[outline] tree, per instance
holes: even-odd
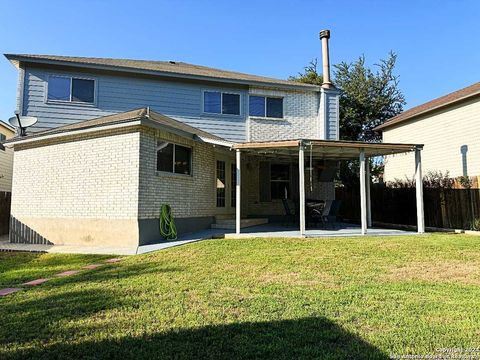
[[[379,63],[374,65],[375,71],[366,66],[364,55],[360,56],[354,63],[343,62],[334,66],[333,82],[336,87],[341,90],[340,101],[340,138],[343,140],[377,142],[381,140],[380,134],[375,133],[372,129],[383,123],[388,119],[400,113],[405,105],[405,98],[399,87],[399,78],[394,72],[397,56],[394,52],[390,52],[386,60],[381,59]],[[319,85],[323,83],[323,76],[317,72],[317,60],[313,59],[304,69],[304,71],[296,76],[289,77],[290,80]],[[358,183],[358,161],[341,162],[339,180],[346,185],[352,185]],[[380,172],[383,168],[382,162],[371,162],[372,173]]]
[[[334,77],[334,83],[342,92],[340,99],[340,133],[341,139],[345,140],[375,142],[382,140],[380,135],[372,130],[388,119],[400,113],[405,105],[405,98],[399,87],[398,76],[393,74],[397,58],[396,53],[390,52],[388,58],[375,65],[376,72],[365,66],[365,56],[360,56],[357,61],[350,64],[343,62],[335,66]]]
[[[317,72],[317,59],[313,59],[304,69],[304,73],[298,73],[297,76],[289,76],[288,80],[317,85],[322,85],[323,81],[323,76]]]

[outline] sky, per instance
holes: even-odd
[[[284,79],[299,72],[314,58],[321,58],[321,48],[318,34],[321,29],[331,29],[330,50],[331,63],[352,62],[363,54],[371,67],[392,50],[399,55],[395,73],[400,76],[400,87],[406,98],[408,108],[474,83],[480,81],[480,0],[355,1],[329,0],[306,1],[263,0],[221,1],[171,1],[75,0],[21,1],[0,0],[0,52],[123,58],[155,60],[173,60]],[[0,60],[0,119],[6,120],[14,114],[17,70],[2,56]]]

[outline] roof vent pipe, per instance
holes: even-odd
[[[328,41],[330,37],[330,30],[322,30],[319,34],[322,45],[322,52],[323,74],[323,80],[322,87],[325,88],[334,88],[334,86],[330,80],[330,76],[329,53],[329,48]]]

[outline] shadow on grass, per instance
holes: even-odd
[[[0,326],[0,345],[8,345],[14,343],[21,343],[34,340],[43,341],[50,338],[73,337],[75,332],[73,327],[70,334],[63,325],[71,320],[75,321],[100,313],[105,310],[112,309],[127,305],[127,301],[115,296],[114,292],[105,290],[101,291],[95,290],[76,290],[72,291],[57,293],[24,301],[2,303],[0,309],[0,316],[2,320],[2,326]]]
[[[324,359],[388,359],[388,356],[362,339],[323,317],[310,317],[297,320],[289,320],[253,323],[237,323],[228,325],[210,326],[193,329],[184,329],[140,337],[128,337],[79,343],[62,343],[10,353],[8,358],[49,359],[165,359],[238,359],[268,358],[277,359],[307,358]]]
[[[27,288],[18,294],[27,296],[15,299],[15,295],[8,297],[0,298],[0,345],[12,343],[20,343],[35,340],[42,341],[51,337],[71,338],[72,334],[65,334],[63,325],[70,321],[75,321],[95,315],[111,309],[124,308],[126,312],[139,307],[134,288],[128,297],[122,296],[123,280],[133,277],[140,277],[153,273],[170,275],[183,270],[181,268],[161,266],[154,266],[147,264],[123,264],[115,265],[106,264],[94,270],[85,270],[72,276],[63,278],[52,277],[50,281],[37,287]]]

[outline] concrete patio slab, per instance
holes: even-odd
[[[240,236],[235,234],[235,230],[229,229],[207,229],[192,233],[182,235],[177,240],[171,241],[160,241],[157,243],[139,246],[140,247],[117,247],[113,246],[103,247],[81,246],[51,245],[19,244],[13,244],[8,242],[8,237],[0,237],[0,251],[28,251],[58,253],[97,254],[124,255],[130,255],[141,254],[166,249],[171,247],[183,245],[202,240],[220,238],[240,238],[263,237],[284,237],[301,238],[299,230],[297,226],[290,226],[279,224],[266,224],[242,229]],[[339,223],[335,228],[327,229],[307,229],[305,236],[309,238],[324,237],[339,237],[362,236],[360,226],[352,224]],[[382,227],[368,228],[367,236],[374,236],[415,235],[417,234],[413,231],[381,228]]]
[[[50,279],[42,278],[40,279],[38,279],[27,282],[22,284],[22,285],[27,286],[36,286],[44,283],[48,281]]]
[[[305,237],[309,238],[334,237],[340,237],[363,236],[359,225],[339,223],[335,228],[319,229],[307,229],[304,237],[300,235],[300,231],[295,227],[287,226],[279,224],[270,224],[246,229],[239,234],[231,233],[225,234],[225,238],[243,238],[260,237],[301,238]],[[417,233],[408,231],[392,229],[369,228],[366,236],[382,236],[405,235],[414,235]]]
[[[20,288],[3,288],[5,289],[0,289],[0,296],[4,296],[23,290]]]

